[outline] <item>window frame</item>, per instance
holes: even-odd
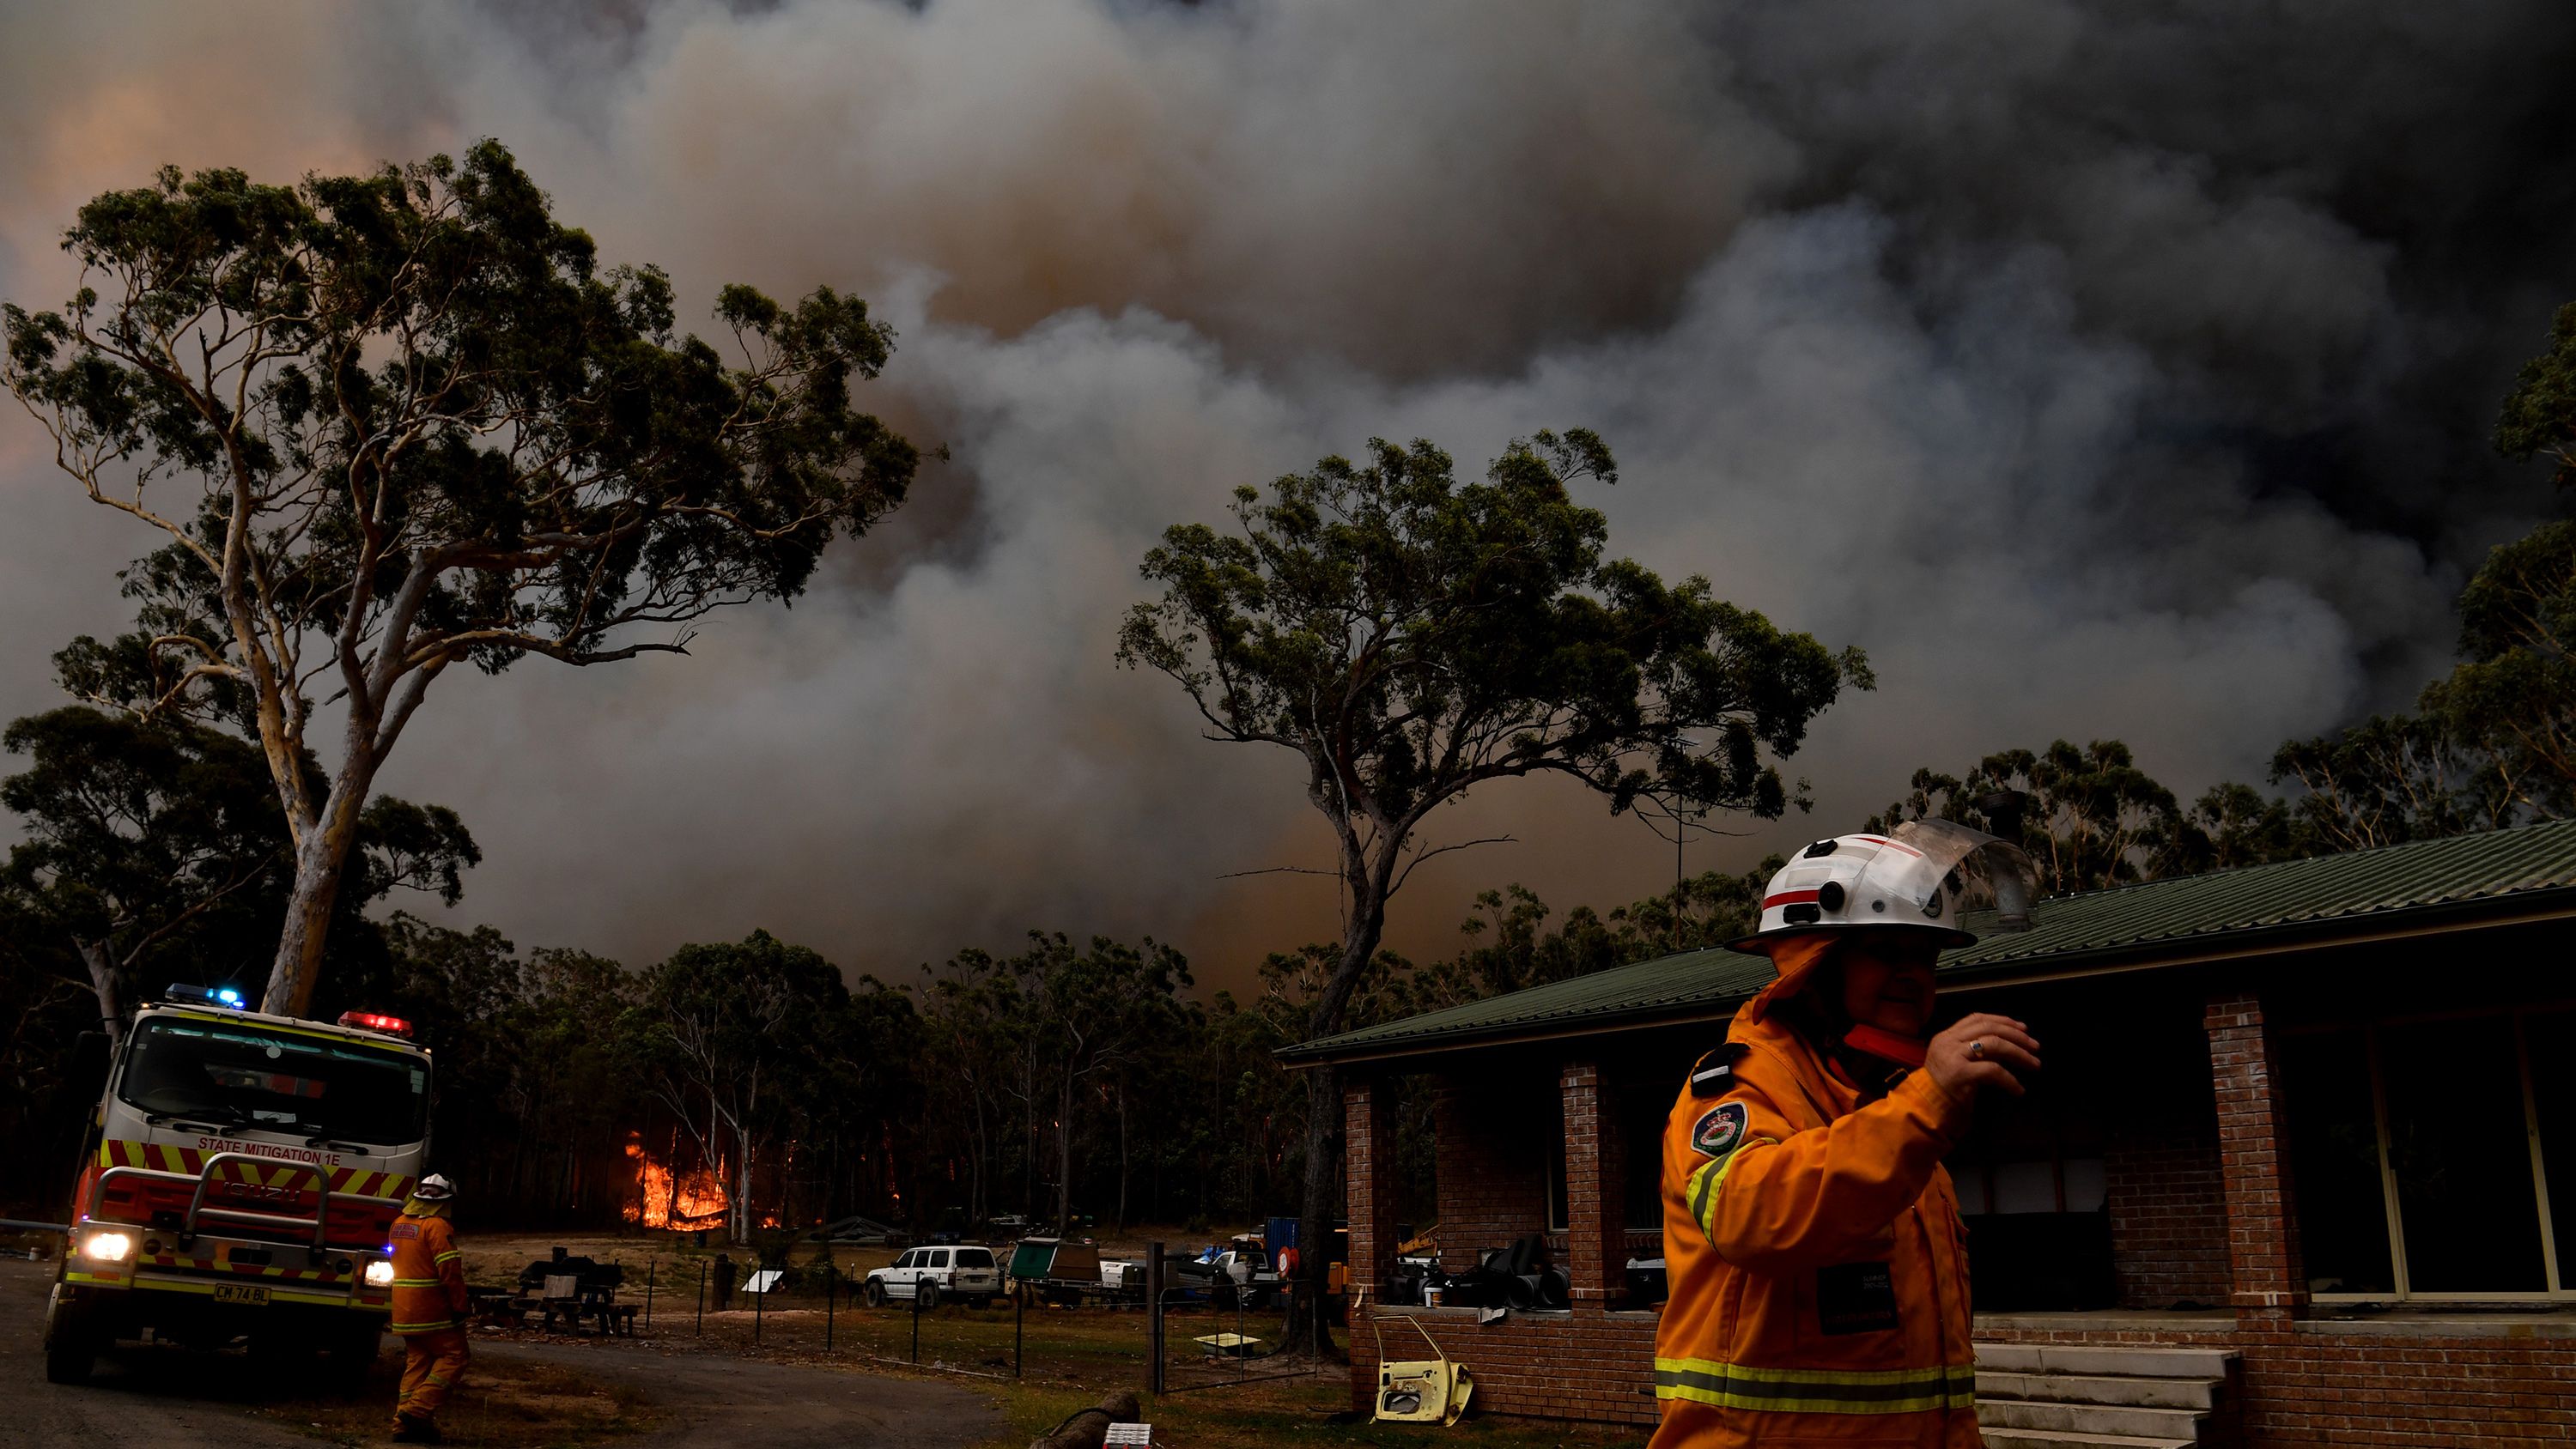
[[[2326,1035],[2355,1030],[2362,1032],[2370,1084],[2385,1229],[2388,1237],[2393,1288],[2387,1292],[2311,1292],[2310,1301],[2321,1304],[2402,1303],[2531,1303],[2576,1301],[2576,1285],[2563,1278],[2554,1228],[2526,1021],[2532,1015],[2561,1013],[2576,1007],[2576,1002],[2560,1001],[2515,1007],[2469,1009],[2395,1017],[2310,1023],[2280,1028],[2280,1036]],[[2508,1018],[2512,1035],[2545,1283],[2539,1291],[2449,1291],[2418,1293],[2412,1288],[2405,1250],[2404,1218],[2391,1145],[2381,1036],[2384,1031],[2433,1023],[2492,1019]]]

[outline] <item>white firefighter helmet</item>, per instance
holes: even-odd
[[[1778,938],[1860,928],[1897,928],[1938,933],[1943,948],[1973,943],[1975,937],[1958,927],[1957,918],[1969,875],[1984,881],[1994,898],[2002,931],[2027,929],[2036,870],[2022,848],[1949,821],[1930,819],[1902,823],[1886,834],[1852,834],[1818,841],[1804,848],[1767,883],[1756,933],[1728,944],[1737,951],[1768,955]]]
[[[439,1174],[431,1174],[420,1181],[413,1190],[412,1195],[425,1202],[445,1201],[453,1198],[455,1189],[452,1181]]]

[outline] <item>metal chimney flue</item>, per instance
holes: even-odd
[[[2029,802],[2027,793],[2015,790],[1999,790],[1977,796],[1969,802],[1984,818],[1988,833],[2017,846],[2022,844],[2024,820]]]

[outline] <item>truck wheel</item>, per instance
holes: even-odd
[[[939,1304],[941,1295],[939,1286],[935,1281],[924,1279],[918,1282],[916,1288],[916,1306],[919,1312],[927,1312],[935,1310]]]
[[[54,1384],[77,1385],[89,1382],[102,1343],[77,1305],[64,1296],[65,1291],[58,1286],[48,1312],[44,1337],[46,1380]]]
[[[881,1309],[887,1306],[887,1295],[882,1279],[870,1278],[865,1281],[862,1288],[862,1299],[869,1308]]]
[[[281,1330],[271,1330],[264,1332],[253,1332],[248,1336],[247,1355],[253,1366],[261,1373],[283,1379],[298,1376],[308,1368],[320,1351],[320,1345],[304,1333]]]
[[[382,1331],[379,1327],[364,1330],[352,1329],[344,1336],[335,1338],[323,1351],[326,1377],[334,1386],[346,1390],[355,1390],[363,1385],[380,1352]]]
[[[67,1339],[59,1342],[48,1342],[45,1352],[46,1377],[48,1382],[63,1385],[78,1385],[87,1383],[91,1378],[96,1358],[96,1345],[86,1340],[75,1341]]]

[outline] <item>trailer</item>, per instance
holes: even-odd
[[[1012,1293],[1025,1303],[1075,1306],[1089,1301],[1110,1304],[1143,1301],[1145,1264],[1119,1260],[1103,1260],[1095,1243],[1032,1236],[1021,1240],[1012,1251],[1008,1270]]]

